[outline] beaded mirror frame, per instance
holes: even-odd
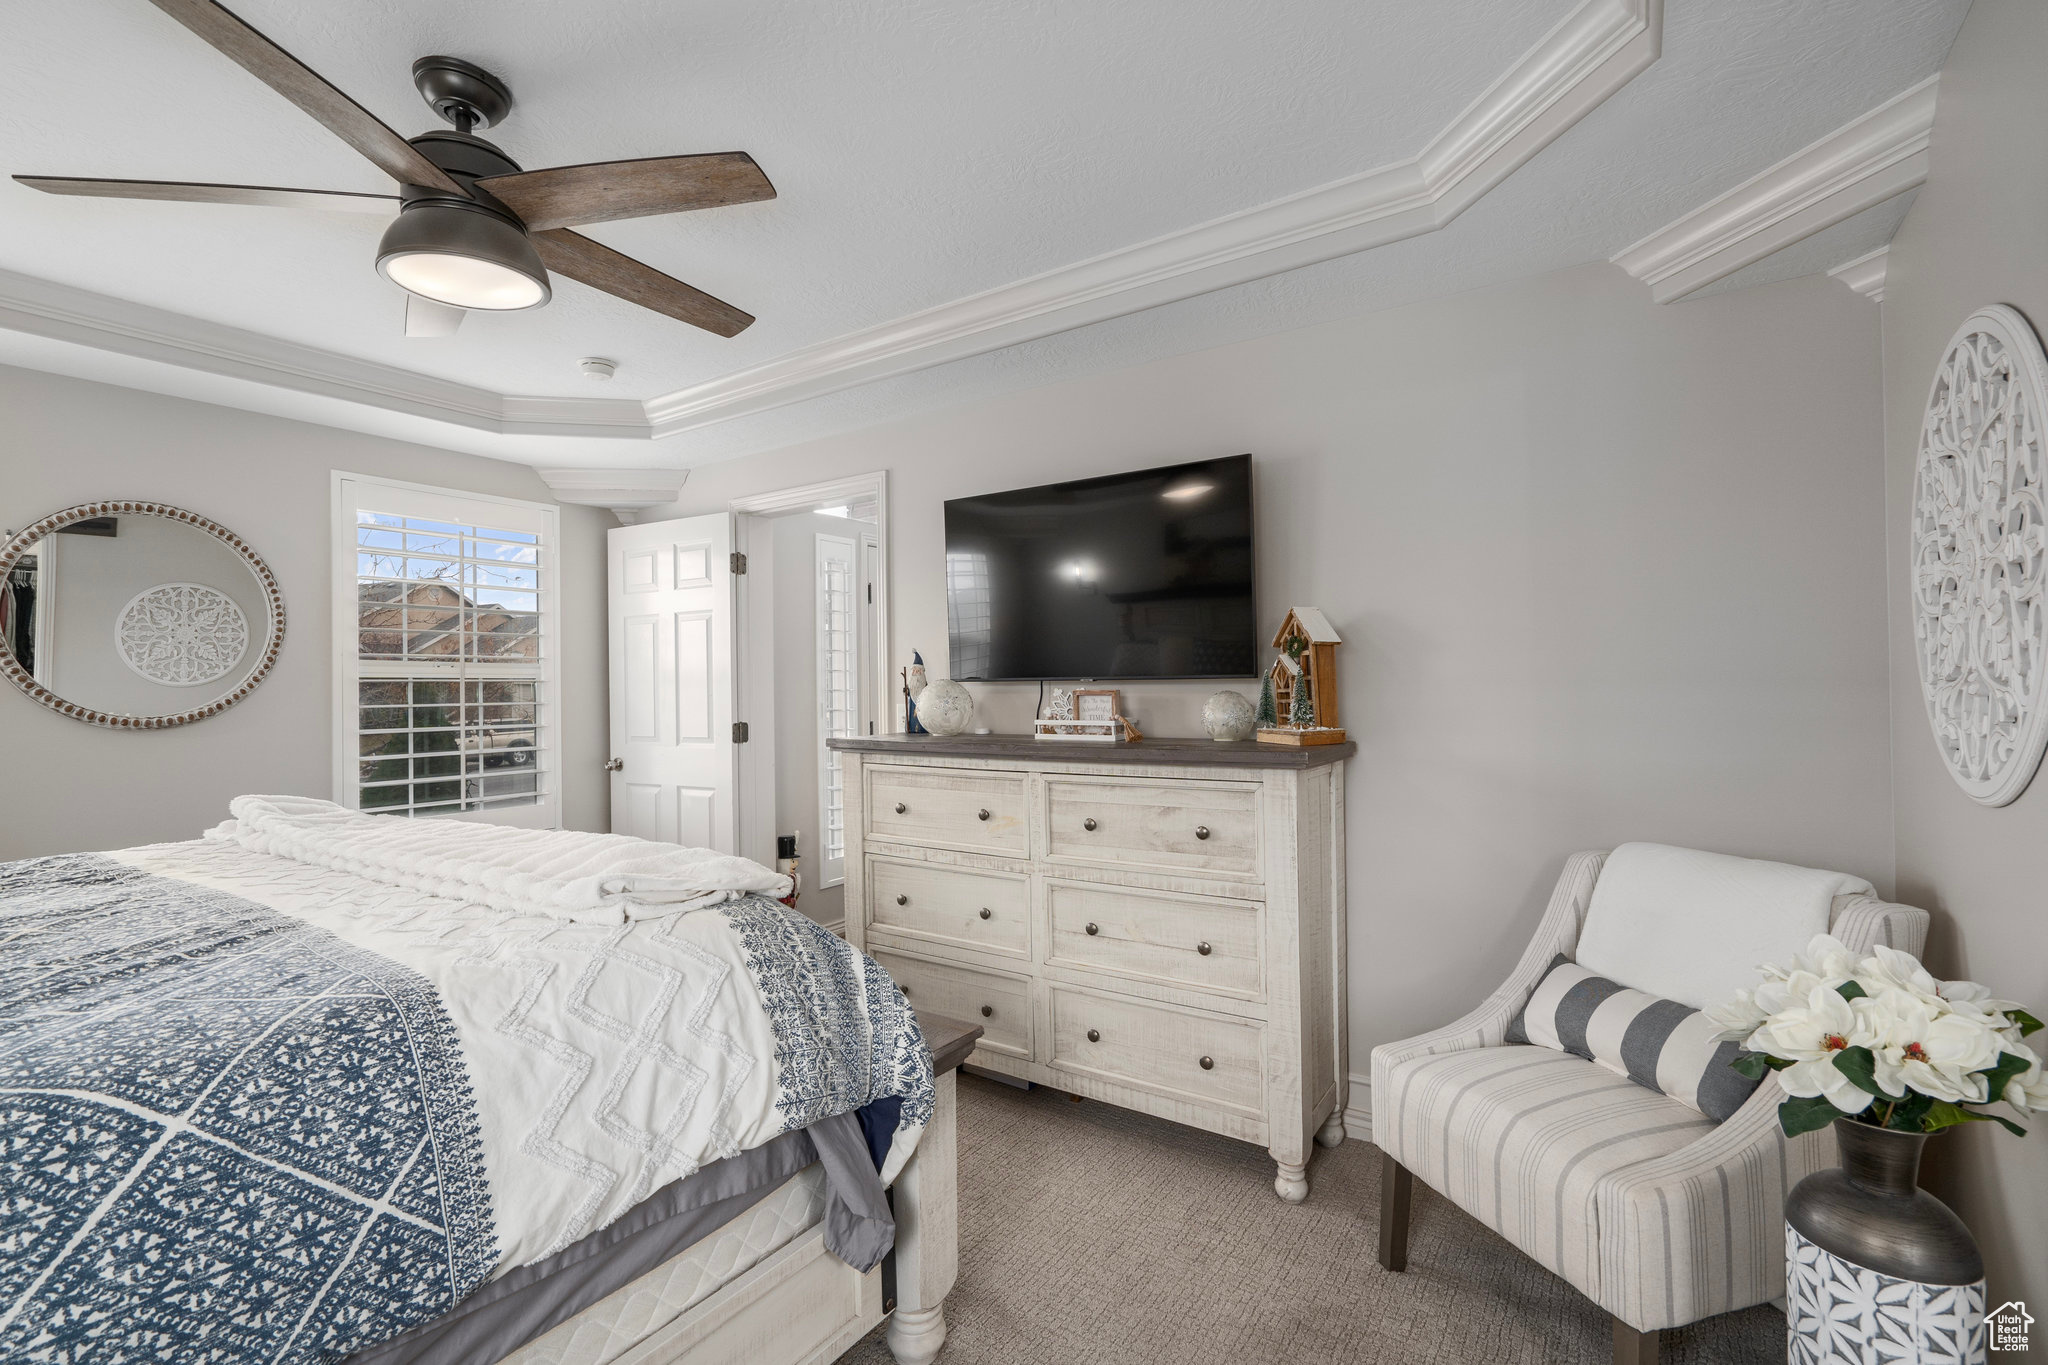
[[[187,510],[158,502],[118,500],[80,504],[49,515],[18,532],[0,548],[0,576],[6,575],[26,552],[45,537],[76,523],[111,516],[146,516],[162,518],[201,530],[233,550],[256,577],[264,593],[267,620],[261,654],[247,676],[229,692],[203,705],[175,713],[139,716],[109,713],[72,702],[44,687],[23,667],[4,638],[0,638],[0,674],[32,700],[57,713],[82,722],[112,729],[155,730],[191,723],[216,715],[243,700],[258,686],[276,663],[285,633],[285,611],[280,587],[266,563],[247,543],[220,524]]]

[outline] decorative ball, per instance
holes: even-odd
[[[1214,741],[1240,741],[1253,739],[1257,717],[1253,703],[1241,693],[1229,690],[1218,692],[1209,698],[1204,707],[1203,718],[1206,731]]]
[[[934,736],[952,736],[965,733],[972,723],[974,704],[972,696],[961,683],[943,679],[931,682],[916,699],[918,721]]]

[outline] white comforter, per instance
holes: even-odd
[[[792,912],[741,895],[786,893],[788,881],[746,860],[625,838],[362,816],[301,798],[247,797],[233,802],[234,817],[199,840],[113,854],[128,866],[256,901],[408,967],[430,982],[461,1041],[483,1142],[503,1270],[543,1258],[612,1221],[664,1183],[788,1130],[892,1092],[904,1095],[903,1118],[882,1177],[891,1181],[914,1150],[929,1108],[930,1062],[909,1010],[879,967]]]
[[[498,909],[606,925],[673,914],[757,893],[775,899],[789,895],[791,880],[743,857],[622,836],[568,831],[531,831],[500,826],[366,815],[320,799],[253,794],[230,802],[231,819],[207,832],[208,839]]]

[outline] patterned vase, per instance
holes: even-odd
[[[1842,1166],[1806,1176],[1786,1199],[1788,1358],[1792,1365],[1876,1365],[1880,1362],[1913,1362],[1917,1365],[1986,1365],[1983,1259],[1968,1228],[1945,1204],[1917,1187],[1918,1167],[1927,1135],[1884,1130],[1844,1118],[1834,1123]]]

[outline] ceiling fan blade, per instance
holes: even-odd
[[[756,321],[752,315],[577,233],[559,229],[531,232],[531,239],[547,269],[652,310],[725,337],[732,337]]]
[[[561,166],[483,178],[477,184],[514,211],[534,232],[620,219],[725,206],[774,198],[777,192],[753,159],[743,151]]]
[[[443,337],[453,335],[459,328],[466,315],[466,310],[427,299],[417,295],[407,294],[404,333],[409,338]]]
[[[311,208],[388,216],[397,212],[400,200],[394,195],[196,182],[172,182],[16,175],[14,181],[49,194],[292,208]]]
[[[210,0],[150,0],[157,7],[286,98],[400,182],[463,193],[460,186],[399,135],[327,81],[228,10]]]

